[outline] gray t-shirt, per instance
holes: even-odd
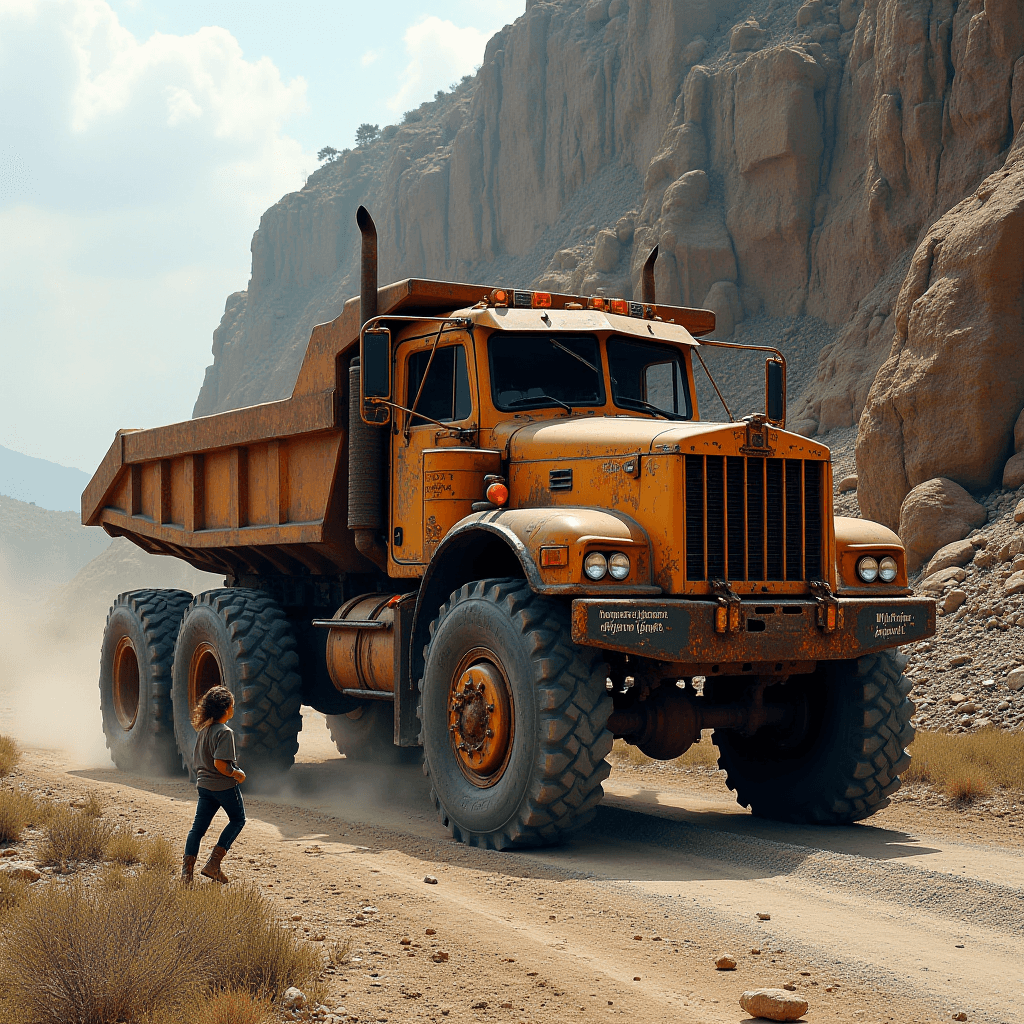
[[[199,731],[195,746],[193,762],[196,768],[197,786],[212,791],[222,791],[235,787],[238,783],[233,779],[220,773],[214,763],[215,759],[235,763],[235,747],[233,731],[224,723],[215,722]]]

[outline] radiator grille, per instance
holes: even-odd
[[[723,579],[734,581],[800,581],[822,578],[822,463],[808,460],[728,456],[686,456],[684,476],[686,575],[688,581]]]

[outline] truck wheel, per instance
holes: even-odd
[[[414,763],[422,757],[419,748],[405,748],[394,746],[394,713],[391,702],[376,701],[364,703],[350,713],[325,716],[331,737],[340,753],[350,760],[379,764],[400,764]]]
[[[185,612],[174,653],[172,690],[175,734],[183,765],[194,778],[193,756],[196,737],[190,714],[201,696],[214,685],[225,685],[235,696],[235,712],[230,724],[235,733],[238,762],[254,783],[288,770],[298,748],[297,735],[301,728],[301,679],[297,671],[299,659],[292,627],[275,601],[260,591],[238,588],[227,588],[196,595]]]
[[[171,670],[174,645],[184,612],[193,596],[187,592],[175,590],[141,590],[119,594],[108,614],[102,641],[99,684],[102,721],[106,744],[117,767],[122,770],[159,774],[177,773],[180,769],[176,752],[172,715],[171,690]]]
[[[431,795],[441,820],[456,839],[477,846],[497,849],[552,844],[590,820],[603,795],[602,782],[611,771],[605,758],[612,748],[612,736],[606,727],[613,703],[606,690],[607,669],[598,652],[571,643],[567,610],[561,603],[533,594],[522,579],[492,579],[470,583],[452,594],[431,626],[431,640],[425,649],[420,708],[424,749],[424,770],[431,780]]]
[[[889,804],[889,796],[901,786],[899,776],[911,764],[907,748],[915,734],[910,721],[915,709],[908,696],[913,682],[902,673],[908,658],[890,650],[855,660],[825,663],[814,675],[792,680],[769,699],[792,700],[797,706],[796,725],[787,733],[765,728],[750,738],[717,729],[714,738],[720,752],[719,766],[728,773],[727,784],[736,792],[738,802],[759,816],[776,820],[827,825],[845,824],[866,818]]]

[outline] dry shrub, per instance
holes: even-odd
[[[174,1024],[179,1021],[236,1024],[261,1024],[266,1019],[257,1014],[291,984],[315,992],[324,966],[319,951],[281,926],[269,901],[256,889],[236,883],[228,887],[209,885],[182,886],[154,871],[125,876],[122,888],[102,887],[90,893],[78,879],[30,890],[27,897],[7,915],[0,938],[0,1020],[17,1020],[23,1024],[106,1024],[154,1019]],[[257,997],[246,1002],[241,995],[232,1000],[230,991]],[[222,999],[200,997],[224,990]],[[211,1015],[199,1014],[205,1005]],[[240,1016],[226,1015],[235,1008]]]
[[[1024,734],[1006,732],[992,727],[972,733],[958,734],[919,731],[910,749],[912,760],[911,766],[903,776],[905,782],[927,782],[959,803],[969,803],[989,795],[995,786],[1017,793],[1024,793]]]
[[[98,874],[98,880],[101,887],[110,891],[121,891],[127,888],[131,881],[133,876],[126,873],[122,865],[113,861],[103,865]]]
[[[18,842],[28,825],[38,824],[47,817],[47,812],[32,795],[17,789],[2,789],[0,793],[0,843]]]
[[[156,871],[173,873],[177,868],[180,862],[180,852],[166,839],[160,836],[151,838],[149,842],[144,845],[142,856],[142,863],[148,868]]]
[[[27,893],[29,884],[21,879],[13,878],[5,872],[0,872],[0,917],[20,905]]]
[[[246,990],[232,989],[223,989],[218,991],[200,994],[194,997],[193,1001],[172,1014],[156,1016],[152,1024],[272,1024],[279,1020],[272,1001],[265,997],[256,996]]]
[[[10,776],[21,759],[21,749],[14,738],[4,735],[0,735],[0,777]]]
[[[352,950],[352,941],[349,939],[341,941],[335,941],[328,944],[326,948],[329,961],[334,967],[339,967],[347,965],[350,959]]]
[[[47,826],[47,835],[40,852],[40,863],[56,866],[62,872],[69,872],[77,863],[103,859],[114,830],[102,820],[68,807],[58,807],[53,810]]]
[[[143,862],[145,850],[139,838],[131,833],[130,828],[122,826],[111,832],[106,845],[105,854],[108,859],[122,865],[129,866]]]
[[[104,809],[102,804],[95,793],[90,792],[81,808],[82,813],[92,817],[98,817],[102,816]]]

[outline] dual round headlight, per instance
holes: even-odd
[[[880,561],[871,556],[861,557],[856,564],[856,571],[859,578],[866,583],[873,583],[877,578],[887,583],[891,582],[897,577],[898,565],[894,557],[886,555]]]
[[[591,580],[599,582],[606,574],[619,581],[624,580],[630,573],[630,561],[627,555],[618,551],[608,556],[600,552],[592,552],[584,559],[584,573]]]

